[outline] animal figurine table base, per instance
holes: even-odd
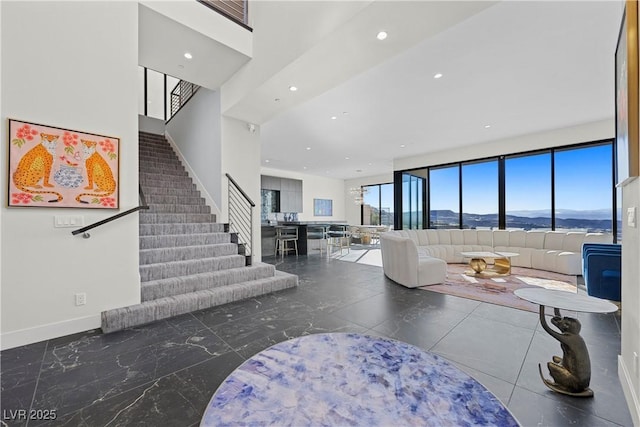
[[[559,329],[559,333],[550,328],[546,321],[544,305],[540,305],[540,321],[543,328],[561,343],[561,347],[563,351],[563,357],[553,356],[552,361],[546,364],[554,381],[550,381],[544,377],[542,368],[539,363],[539,371],[542,380],[547,387],[556,392],[577,397],[593,397],[594,393],[589,387],[591,374],[589,353],[583,339],[579,334],[582,326],[577,319],[561,316],[559,309],[555,308],[551,323]]]
[[[608,301],[577,293],[539,288],[524,288],[514,291],[516,296],[540,305],[540,323],[544,330],[554,338],[559,341],[563,352],[562,356],[553,356],[552,361],[546,363],[553,381],[544,377],[542,366],[539,364],[540,376],[547,387],[556,392],[575,397],[593,397],[594,393],[590,388],[591,370],[590,360],[587,347],[584,340],[580,335],[581,325],[577,319],[560,315],[560,309],[580,312],[601,313],[610,313],[619,310],[616,305]],[[547,324],[545,313],[545,306],[554,307],[554,315],[551,319],[551,323],[559,330],[557,332]]]

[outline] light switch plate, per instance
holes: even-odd
[[[84,226],[84,217],[81,215],[55,215],[54,218],[54,228],[73,228],[80,227]]]
[[[634,207],[629,207],[627,210],[627,226],[635,228],[636,226],[636,208]]]

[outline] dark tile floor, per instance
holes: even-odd
[[[210,398],[224,378],[248,357],[277,342],[307,334],[340,331],[358,332],[398,339],[444,356],[477,379],[501,399],[524,426],[632,426],[617,374],[617,356],[620,350],[620,314],[603,315],[579,314],[592,360],[592,387],[596,396],[591,399],[572,398],[551,392],[540,381],[537,363],[546,363],[555,354],[562,354],[558,343],[539,328],[536,314],[417,289],[407,289],[386,279],[378,267],[334,260],[312,255],[271,260],[279,269],[300,275],[299,287],[274,294],[207,310],[108,335],[91,331],[1,352],[2,425],[131,426],[197,426]],[[15,419],[20,410],[43,410],[32,414],[41,418],[55,411],[56,421]]]

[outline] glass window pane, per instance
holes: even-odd
[[[379,196],[380,194],[379,185],[372,185],[370,186],[365,186],[362,188],[366,191],[364,195],[363,208],[362,225],[379,225],[380,216],[379,203]]]
[[[499,224],[498,219],[498,195],[499,191],[498,184],[498,162],[496,160],[483,162],[462,165],[463,228],[480,229],[497,229]]]
[[[380,215],[380,225],[393,226],[394,222],[393,219],[394,203],[393,184],[391,183],[389,184],[382,184],[380,187],[381,198]]]
[[[430,228],[459,228],[459,166],[455,166],[446,168],[432,169],[429,176],[430,219],[429,217]]]
[[[164,120],[164,74],[148,69],[147,72],[147,116]]]
[[[505,159],[505,187],[506,229],[520,229],[529,230],[533,229],[544,230],[551,230],[551,152],[538,154],[514,157]]]
[[[402,194],[403,206],[403,229],[415,229],[422,228],[423,196],[423,190],[425,178],[411,174],[405,173],[403,176],[403,190]]]
[[[612,167],[612,144],[566,150],[556,151],[554,160],[555,170],[555,211],[556,219],[555,226],[556,230],[569,230],[611,233],[613,216],[612,207],[613,188]]]

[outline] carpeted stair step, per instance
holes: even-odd
[[[185,189],[154,187],[143,187],[143,191],[145,196],[154,194],[161,195],[187,196],[192,197],[201,197],[200,192],[195,189]]]
[[[185,189],[196,189],[195,185],[190,178],[183,178],[177,179],[160,174],[147,174],[141,173],[139,177],[139,183],[144,187],[178,188]]]
[[[152,157],[175,158],[176,154],[173,149],[169,148],[159,147],[145,147],[141,146],[138,151],[139,156]]]
[[[231,285],[235,283],[239,283],[271,277],[275,275],[275,266],[262,263],[257,263],[251,266],[210,272],[180,277],[169,278],[141,283],[141,293],[143,302],[181,294]]]
[[[175,247],[180,247],[202,245],[209,245],[227,243],[231,242],[229,233],[220,232],[216,233],[198,233],[186,234],[164,235],[140,236],[140,249],[149,249]]]
[[[147,162],[139,162],[139,167],[140,167],[139,171],[145,172],[149,171],[150,172],[156,172],[160,170],[174,170],[180,172],[185,172],[184,166],[180,163],[171,163],[163,162],[149,161]]]
[[[277,271],[275,276],[226,286],[218,288],[210,289],[148,301],[137,305],[109,310],[102,312],[102,331],[108,333],[176,316],[183,314],[208,308],[281,290],[297,286],[297,276]]]
[[[141,215],[139,217],[139,224],[157,224],[180,223],[202,223],[215,222],[215,214],[190,214],[168,213],[152,213],[141,211]]]
[[[222,244],[177,247],[146,249],[140,250],[140,266],[168,262],[174,261],[195,260],[200,259],[218,257],[238,254],[238,246],[234,243],[220,243]]]
[[[195,205],[191,205],[183,204],[185,205],[165,204],[154,204],[148,203],[149,207],[150,207],[149,212],[154,213],[174,213],[209,214],[211,213],[211,209],[209,206],[202,204]]]
[[[146,166],[141,164],[139,168],[139,174],[161,174],[166,176],[168,175],[180,178],[184,178],[188,177],[188,173],[183,169],[179,169],[171,165],[167,165],[167,167],[158,167],[156,166],[152,167]]]
[[[205,201],[203,197],[197,196],[191,196],[171,195],[161,195],[152,194],[148,195],[145,195],[147,204],[173,204],[196,205],[204,205]]]
[[[184,223],[162,224],[139,224],[139,232],[140,236],[154,236],[179,235],[195,233],[199,234],[204,233],[220,233],[225,232],[225,225],[221,223],[215,223],[194,223],[188,224]]]
[[[244,267],[246,261],[244,256],[236,254],[211,258],[206,258],[194,260],[190,260],[166,262],[154,264],[140,265],[139,269],[142,282],[196,274],[226,269]]]

